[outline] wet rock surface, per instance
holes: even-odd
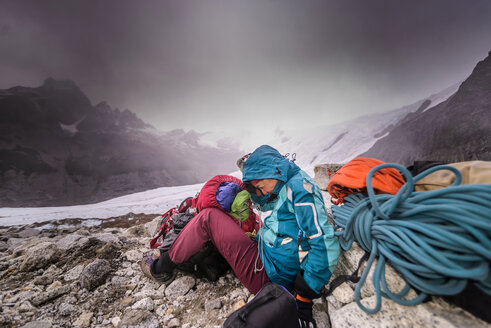
[[[242,285],[233,272],[229,271],[214,283],[179,271],[175,280],[166,286],[146,278],[140,270],[139,261],[148,250],[150,232],[145,223],[152,221],[153,216],[132,227],[120,222],[114,222],[115,226],[81,227],[70,229],[60,227],[34,231],[31,226],[21,227],[0,227],[0,327],[165,327],[220,327],[231,313],[251,300],[253,296]],[[353,298],[354,283],[343,283],[326,301],[319,299],[314,301],[313,313],[319,328],[356,327],[489,327],[487,323],[437,297],[417,306],[405,307],[384,299],[381,312],[369,316],[358,307]],[[343,252],[334,276],[353,273],[364,252],[355,245],[349,252]],[[363,304],[370,308],[375,302],[373,286],[369,282],[361,292]],[[404,282],[395,271],[388,270],[387,275],[388,286],[398,291]],[[19,238],[21,231],[25,231],[25,237]]]

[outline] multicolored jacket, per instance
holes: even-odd
[[[329,223],[320,189],[315,184],[310,177],[295,164],[283,156],[275,149],[270,146],[264,145],[255,150],[244,163],[243,170],[243,180],[246,184],[252,180],[275,178],[278,182],[272,194],[264,196],[251,195],[254,202],[261,206],[262,211],[272,211],[270,215],[264,219],[264,225],[257,237],[259,252],[268,276],[275,283],[291,288],[298,272],[304,269],[304,279],[311,289],[319,293],[328,282],[337,264],[340,251],[338,240],[334,235],[334,229]]]

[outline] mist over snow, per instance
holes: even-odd
[[[312,127],[293,129],[284,129],[279,125],[272,124],[271,129],[262,130],[248,129],[228,129],[224,128],[222,132],[206,132],[200,134],[200,144],[214,147],[235,148],[242,150],[245,154],[264,144],[268,144],[276,148],[283,154],[296,154],[296,163],[303,169],[312,175],[315,165],[326,163],[345,163],[367,150],[379,139],[383,137],[403,118],[408,114],[416,111],[423,112],[443,102],[456,92],[460,83],[457,83],[437,93],[413,103],[390,111],[367,115],[341,123],[332,124],[328,121],[321,125],[316,116],[310,117]]]
[[[345,163],[369,149],[377,140],[383,137],[402,119],[411,112],[422,111],[435,106],[444,101],[457,91],[459,84],[455,84],[438,93],[409,105],[391,111],[364,116],[339,124],[322,126],[297,130],[277,131],[276,138],[269,143],[283,153],[296,153],[296,163],[303,169],[312,175],[315,165],[326,163]],[[315,123],[315,116],[311,119]]]
[[[458,85],[454,85],[437,94],[409,105],[388,112],[365,116],[340,124],[321,126],[309,129],[289,130],[273,129],[274,137],[261,143],[255,143],[248,134],[240,133],[230,136],[213,133],[198,133],[198,143],[210,146],[232,147],[244,147],[246,154],[262,144],[269,144],[276,148],[283,154],[291,154],[296,153],[296,163],[303,169],[313,176],[313,169],[316,164],[329,163],[344,163],[367,150],[392,127],[409,113],[417,111],[423,111],[440,103],[445,100],[457,90]],[[174,187],[164,187],[136,193],[93,204],[61,207],[0,208],[0,226],[18,225],[74,218],[86,219],[86,225],[98,224],[101,220],[130,213],[161,214],[182,201],[186,197],[196,195],[204,184],[193,184]],[[241,171],[223,172],[241,178]],[[176,134],[188,134],[183,131]],[[311,119],[315,123],[315,116]]]

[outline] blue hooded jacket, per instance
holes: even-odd
[[[262,211],[272,211],[270,215],[264,219],[264,226],[257,236],[259,252],[268,276],[272,281],[288,288],[292,287],[297,274],[302,268],[304,272],[304,279],[311,289],[319,293],[328,282],[337,264],[340,251],[338,241],[334,234],[334,228],[329,224],[321,191],[308,175],[295,164],[283,156],[275,149],[267,145],[263,145],[255,150],[244,163],[243,170],[243,178],[244,184],[253,180],[273,178],[279,180],[273,192],[274,196],[268,195],[259,197],[253,193],[250,198],[260,206]]]

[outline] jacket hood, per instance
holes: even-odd
[[[246,182],[253,180],[266,179],[276,179],[282,182],[281,186],[285,183],[295,174],[301,169],[298,166],[288,159],[283,156],[274,148],[268,145],[263,145],[256,149],[245,161],[243,165],[243,181]]]

